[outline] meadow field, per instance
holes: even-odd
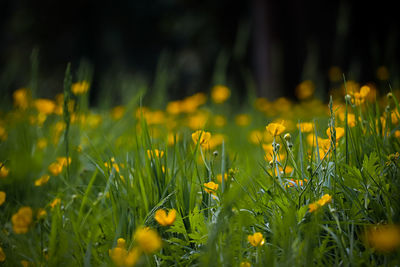
[[[400,118],[399,93],[389,85],[361,84],[339,75],[328,98],[321,101],[314,97],[313,81],[303,81],[296,89],[298,101],[282,98],[272,101],[250,95],[240,106],[235,91],[225,84],[216,84],[205,92],[199,92],[174,101],[157,98],[165,92],[150,92],[142,88],[133,88],[125,104],[110,106],[89,106],[90,80],[81,75],[72,75],[68,67],[63,88],[56,97],[51,98],[28,86],[15,89],[0,114],[0,266],[293,266],[400,266]]]

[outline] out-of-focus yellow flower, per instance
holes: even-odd
[[[281,134],[285,131],[286,127],[282,124],[278,123],[271,123],[266,126],[266,129],[271,135],[276,136],[280,135]]]
[[[36,217],[38,220],[42,219],[47,216],[47,213],[45,209],[41,208],[39,208],[37,212]]]
[[[365,99],[368,95],[370,92],[371,91],[369,86],[365,85],[361,87],[360,90],[360,96]]]
[[[54,176],[56,176],[60,174],[62,172],[63,168],[63,167],[67,166],[67,162],[69,164],[71,163],[71,159],[69,156],[68,161],[66,157],[58,157],[56,162],[51,163],[48,168],[49,172]]]
[[[249,115],[247,114],[240,114],[235,117],[235,123],[239,126],[243,127],[249,125],[251,119]]]
[[[207,99],[206,95],[203,93],[197,93],[193,95],[188,97],[181,101],[180,102],[180,112],[191,113],[197,110],[197,108],[205,103]]]
[[[343,91],[346,95],[346,89],[347,87],[347,93],[351,95],[354,95],[354,93],[358,92],[360,87],[359,83],[356,82],[352,80],[348,80],[346,83],[346,87],[344,87],[343,85]]]
[[[309,181],[306,179],[302,180],[298,179],[290,179],[288,184],[287,187],[294,187],[295,185],[298,186],[303,186],[304,182],[306,183]]]
[[[348,126],[352,128],[353,127],[355,127],[356,123],[355,115],[351,113],[348,113],[347,116],[347,120]],[[344,122],[345,120],[345,114],[344,112],[340,112],[339,115],[340,120]]]
[[[214,194],[216,194],[216,190],[218,190],[219,185],[211,181],[207,183],[204,183],[204,190],[208,193],[216,195]]]
[[[251,263],[247,261],[244,261],[240,263],[240,267],[251,267]]]
[[[0,247],[0,262],[4,262],[6,260],[6,256],[4,252],[2,247]]]
[[[195,144],[199,143],[199,145],[203,147],[207,145],[208,145],[209,142],[211,138],[211,134],[212,133],[200,130],[199,130],[193,133],[192,134],[192,139]]]
[[[5,178],[7,177],[9,173],[9,169],[2,163],[0,161],[0,178]]]
[[[263,133],[261,131],[257,130],[254,130],[250,132],[249,137],[249,141],[252,143],[257,145],[261,143],[259,142],[262,142],[263,138]]]
[[[344,136],[345,132],[344,128],[340,127],[337,127],[335,128],[336,132],[336,142],[337,142]],[[326,132],[328,136],[330,140],[331,138],[331,131],[329,127],[326,131]]]
[[[369,246],[380,252],[390,252],[396,250],[400,245],[400,226],[396,225],[378,225],[370,227],[366,233],[366,240]]]
[[[6,193],[4,191],[0,191],[0,206],[5,202],[6,198]]]
[[[167,213],[164,209],[160,209],[155,212],[155,219],[160,225],[164,226],[168,226],[172,225],[175,221],[176,217],[176,210],[174,209],[169,210],[168,215]]]
[[[307,99],[313,96],[315,90],[315,86],[313,82],[310,80],[306,80],[302,82],[296,87],[296,96],[301,100]]]
[[[147,154],[149,159],[154,158],[159,158],[163,157],[164,153],[164,151],[162,150],[155,149],[153,150],[147,150]]]
[[[162,241],[160,237],[157,232],[153,230],[148,227],[141,227],[135,232],[134,237],[135,240],[139,246],[142,251],[148,254],[152,253],[156,251],[161,248],[162,244]]]
[[[122,118],[125,113],[125,107],[121,106],[117,106],[113,108],[111,112],[111,115],[114,120],[118,120]]]
[[[213,121],[215,126],[218,127],[224,127],[226,124],[226,118],[224,116],[220,115],[216,115],[215,117],[214,115]]]
[[[263,233],[257,232],[252,235],[248,235],[248,240],[251,245],[255,247],[260,246],[262,246],[265,242],[265,240],[262,234]]]
[[[396,138],[400,138],[400,130],[396,130],[394,134],[394,135]]]
[[[45,185],[49,180],[50,178],[51,177],[47,174],[44,175],[39,178],[40,179],[35,180],[34,185],[37,186],[41,186]]]
[[[329,194],[325,194],[317,201],[313,203],[309,204],[309,212],[313,212],[317,210],[321,207],[329,203],[331,203],[332,199],[332,198]]]
[[[47,147],[47,140],[45,138],[41,138],[37,141],[36,145],[39,150],[41,150]]]
[[[17,234],[24,234],[28,232],[30,224],[32,223],[32,209],[29,207],[21,207],[12,217],[13,231]]]
[[[309,122],[302,122],[304,123],[299,123],[298,126],[301,130],[301,132],[306,133],[311,132],[313,129],[313,123]]]
[[[212,136],[209,141],[208,144],[209,149],[213,149],[218,146],[221,145],[226,138],[224,135],[220,134],[216,134]]]
[[[217,181],[220,183],[222,183],[222,174],[218,174],[216,177]],[[226,173],[224,173],[224,181],[227,181],[228,179],[228,174]]]
[[[205,124],[206,125],[208,118],[208,114],[205,112],[200,112],[200,111],[190,115],[187,119],[187,124],[189,127],[190,128],[194,130],[195,129],[204,128]]]
[[[377,78],[382,81],[385,81],[389,79],[389,72],[387,68],[388,67],[383,66],[379,66],[376,72],[376,74]]]
[[[83,81],[79,82],[73,83],[71,87],[71,91],[76,95],[84,94],[88,91],[90,86],[88,82],[86,81]]]
[[[26,88],[21,88],[17,90],[13,93],[14,106],[18,108],[25,109],[27,109],[29,105],[29,99],[30,99],[28,91]]]
[[[212,99],[215,103],[220,104],[224,102],[229,98],[231,93],[228,87],[227,87],[223,85],[217,85],[212,88],[211,95]]]
[[[169,114],[176,115],[177,115],[182,112],[181,103],[181,101],[172,101],[167,104],[166,110]]]
[[[61,199],[60,198],[56,198],[49,204],[52,209],[54,208],[61,203]]]
[[[114,248],[109,250],[109,255],[113,262],[116,266],[123,266],[125,265],[125,261],[128,255],[128,252],[125,247],[126,246],[126,242],[125,239],[121,238],[120,237],[117,241],[117,246]]]
[[[56,105],[54,101],[49,99],[36,99],[34,102],[34,104],[37,110],[41,113],[45,115],[48,115],[53,113],[55,109]]]

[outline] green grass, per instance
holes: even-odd
[[[39,113],[32,103],[25,109],[16,107],[2,112],[0,123],[6,132],[0,144],[0,161],[9,171],[8,175],[0,180],[0,190],[7,194],[6,200],[0,207],[0,246],[7,258],[0,266],[20,266],[23,259],[33,266],[113,266],[108,250],[115,247],[118,238],[125,238],[129,249],[137,245],[133,235],[140,226],[148,226],[157,231],[162,238],[162,248],[151,254],[142,254],[136,266],[237,266],[246,260],[253,266],[371,266],[375,265],[392,266],[400,264],[399,247],[395,246],[392,251],[382,252],[364,239],[370,226],[386,224],[400,224],[400,196],[399,161],[395,154],[399,149],[398,101],[394,93],[391,98],[383,98],[384,106],[371,99],[357,106],[348,101],[336,99],[328,105],[310,99],[299,104],[291,103],[285,108],[279,100],[263,112],[249,104],[240,111],[249,115],[250,122],[242,127],[235,123],[234,107],[230,107],[229,101],[218,105],[209,100],[191,113],[169,114],[160,106],[160,120],[153,122],[157,115],[140,106],[142,95],[141,88],[128,104],[121,118],[114,118],[107,108],[88,109],[87,94],[75,96],[70,89],[72,78],[67,70],[65,82],[64,101],[57,104],[71,111],[55,114],[51,112],[42,123],[38,123]],[[210,132],[212,136],[223,133],[224,141],[211,149],[194,144],[191,134],[196,130],[187,126],[197,113],[207,116],[206,123],[199,128]],[[275,149],[273,163],[266,160],[262,144],[270,145],[273,139],[265,134],[265,126],[276,120],[285,120],[286,130],[273,141],[279,144],[279,152]],[[22,205],[33,208],[33,218],[26,233],[18,235],[13,229],[12,217]],[[62,156],[71,156],[71,163],[66,165],[59,175],[52,175],[48,183],[38,187],[34,185],[35,180],[49,172],[48,166]],[[172,226],[160,226],[154,219],[155,211],[161,208],[177,210],[177,218]],[[228,180],[220,184],[215,197],[205,191],[203,183],[216,180],[216,175],[228,173]],[[308,205],[319,200],[325,194],[332,196],[332,201],[312,213]],[[260,247],[251,247],[247,236],[260,231],[266,240]],[[327,128],[334,141],[339,126],[346,132],[337,142],[330,141],[328,150],[323,151],[323,139],[327,138]],[[306,121],[313,122],[313,132],[302,132],[296,123]],[[355,114],[354,126],[340,119],[339,112]],[[162,157],[148,157],[147,150],[159,149],[165,152]],[[223,115],[228,123],[219,128],[214,122],[216,115]],[[260,130],[259,142],[249,141],[249,136]],[[301,180],[304,185],[288,187],[290,179]],[[39,208],[46,209],[47,215],[39,220],[36,215]],[[62,202],[51,209],[49,204],[57,197]],[[288,173],[275,172],[276,168],[293,169]],[[37,145],[39,140],[47,140],[47,145],[41,148]],[[314,144],[310,144],[306,137],[314,133]],[[288,141],[282,137],[286,132],[292,135]]]

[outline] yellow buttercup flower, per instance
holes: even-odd
[[[213,194],[215,194],[217,189],[218,189],[219,185],[211,181],[207,183],[204,183],[204,188],[205,186],[204,190],[208,193]]]
[[[28,108],[29,104],[29,97],[28,90],[25,88],[21,88],[13,92],[14,105],[18,108],[24,109]]]
[[[0,206],[5,202],[6,198],[6,193],[4,191],[0,191]]]
[[[265,242],[265,240],[262,234],[263,233],[257,232],[252,235],[248,235],[248,240],[251,245],[255,247],[260,246],[262,246]]]
[[[9,169],[2,163],[0,163],[0,178],[5,178],[7,177],[9,173]]]
[[[36,218],[39,220],[45,217],[46,217],[47,213],[45,209],[41,208],[39,208],[36,215]]]
[[[251,267],[251,266],[250,262],[246,261],[240,263],[240,267]]]
[[[77,82],[72,84],[71,89],[72,92],[76,95],[82,94],[86,93],[89,89],[90,86],[88,82],[86,81],[80,81],[82,82]]]
[[[120,237],[117,241],[117,246],[114,248],[109,250],[109,255],[113,262],[116,266],[124,266],[125,264],[126,257],[128,256],[128,252],[125,247],[126,242],[125,239],[121,238]]]
[[[20,262],[23,267],[28,267],[29,265],[29,261],[25,260],[21,260]]]
[[[52,209],[61,203],[61,199],[60,198],[56,198],[49,204]]]
[[[49,99],[39,99],[35,100],[34,104],[37,110],[41,113],[45,115],[48,115],[53,113],[55,109],[56,105],[54,101]]]
[[[223,85],[217,85],[212,88],[211,95],[212,99],[215,103],[220,104],[224,102],[229,98],[231,93],[228,87],[227,87]]]
[[[148,254],[152,253],[156,251],[161,248],[162,244],[162,241],[160,237],[157,232],[153,230],[148,227],[141,227],[135,232],[134,237],[135,240],[139,246],[142,251]]]
[[[393,251],[400,246],[400,226],[396,225],[378,225],[370,228],[366,233],[366,240],[369,246],[380,252],[389,252]]]
[[[111,115],[114,120],[118,120],[122,118],[125,112],[125,107],[121,106],[117,106],[113,108],[111,112]]]
[[[249,125],[251,119],[249,115],[247,114],[240,114],[235,117],[235,123],[239,126],[243,127]]]
[[[165,226],[169,226],[173,224],[176,218],[176,211],[175,209],[171,209],[168,213],[168,216],[164,209],[160,209],[155,212],[155,219],[160,225]]]
[[[12,217],[13,231],[17,234],[23,234],[28,232],[30,224],[32,223],[32,215],[33,213],[31,208],[29,207],[21,207]]]
[[[281,134],[285,131],[286,127],[282,124],[278,123],[271,123],[266,126],[266,129],[271,135],[276,136],[280,135]]]
[[[332,202],[332,198],[329,194],[325,194],[317,201],[313,203],[309,204],[309,212],[313,212],[317,210],[321,207],[327,204]]]
[[[309,122],[302,122],[304,123],[299,123],[298,126],[301,130],[302,134],[303,133],[311,132],[313,129],[313,123]]]
[[[211,137],[211,133],[205,131],[199,130],[193,133],[192,134],[192,139],[195,144],[199,143],[199,145],[203,147],[207,145],[209,142]]]
[[[315,86],[313,82],[311,80],[307,80],[302,82],[296,87],[296,96],[301,100],[303,100],[309,98],[313,95],[315,90]]]
[[[50,177],[48,174],[45,174],[35,181],[34,185],[36,186],[40,186],[44,185],[49,181]]]

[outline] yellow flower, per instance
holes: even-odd
[[[45,138],[42,138],[38,139],[38,140],[36,145],[39,150],[41,150],[45,148],[46,146],[47,148],[47,140]]]
[[[316,211],[319,207],[316,203],[313,203],[309,204],[309,210],[308,210],[310,213]]]
[[[321,197],[321,199],[317,201],[317,204],[321,206],[323,206],[329,203],[331,203],[332,199],[332,198],[329,194],[325,194],[325,195]]]
[[[383,252],[390,252],[394,250],[400,246],[400,226],[396,225],[378,225],[370,228],[366,233],[366,240],[371,247],[378,251]]]
[[[298,126],[301,130],[302,134],[303,133],[311,132],[313,129],[313,123],[309,122],[302,122],[304,123],[299,123]]]
[[[61,199],[59,198],[55,198],[50,204],[50,206],[53,210],[53,208],[61,203]]]
[[[21,207],[12,217],[13,231],[17,234],[23,234],[28,232],[30,224],[32,223],[32,209],[29,207]]]
[[[9,169],[2,163],[0,163],[0,178],[5,178],[7,177],[9,173]]]
[[[247,114],[240,114],[235,117],[235,123],[239,126],[243,127],[249,125],[250,121],[250,116]]]
[[[217,189],[218,189],[219,185],[211,181],[207,183],[204,183],[204,188],[205,186],[204,190],[208,193],[213,194],[215,194]]]
[[[206,146],[209,142],[211,137],[211,134],[212,133],[200,130],[199,130],[193,133],[192,134],[192,139],[195,144],[199,143],[202,147]]]
[[[6,256],[4,252],[2,247],[0,247],[0,262],[4,262],[6,258]]]
[[[180,113],[181,113],[182,110],[181,105],[182,107],[181,102],[182,101],[172,101],[167,104],[166,110],[169,114],[176,115]]]
[[[82,82],[77,82],[72,84],[71,89],[72,92],[76,95],[83,94],[87,92],[89,88],[89,83],[86,81],[80,81]]]
[[[71,163],[71,159],[69,156],[68,160],[66,157],[58,157],[56,162],[51,163],[48,168],[49,172],[54,176],[55,176],[59,175],[62,171],[64,166],[66,166],[66,165]]]
[[[125,239],[121,238],[120,237],[117,241],[117,246],[114,248],[109,250],[109,255],[113,262],[116,266],[124,266],[127,255],[128,257],[128,252],[125,247],[126,242]]]
[[[0,191],[0,206],[5,202],[6,198],[6,193],[4,191]]]
[[[211,95],[212,99],[215,103],[220,104],[224,102],[229,98],[231,93],[228,87],[227,87],[223,85],[217,85],[212,88]]]
[[[225,136],[221,134],[216,134],[214,135],[210,138],[210,139],[208,143],[209,145],[209,149],[212,149],[222,144],[225,138]]]
[[[329,194],[325,194],[317,201],[313,203],[309,204],[309,212],[313,212],[317,210],[321,207],[329,203],[331,203],[332,199],[332,198]]]
[[[148,227],[141,227],[135,232],[134,237],[135,240],[139,246],[142,251],[148,254],[152,253],[156,251],[161,248],[162,244],[162,241],[160,237],[157,232],[153,230]]]
[[[337,127],[335,128],[336,132],[336,142],[337,142],[344,136],[345,132],[344,128],[340,127]],[[326,131],[326,132],[328,136],[330,140],[331,138],[331,131],[329,127]]]
[[[240,263],[240,267],[251,267],[251,266],[250,262],[246,261],[244,261]]]
[[[41,113],[45,115],[48,115],[53,113],[55,109],[56,105],[54,101],[49,99],[39,99],[35,100],[34,104],[37,110]]]
[[[169,226],[173,224],[176,218],[176,211],[175,209],[171,209],[167,215],[166,211],[164,209],[160,209],[156,211],[155,215],[155,219],[160,225],[165,226]]]
[[[28,267],[29,265],[29,261],[25,260],[21,260],[20,262],[23,267]]]
[[[252,235],[248,235],[248,240],[251,245],[255,247],[258,246],[262,246],[265,242],[265,240],[262,234],[263,233],[257,232]]]
[[[163,157],[164,153],[164,151],[162,150],[155,149],[153,150],[147,150],[147,154],[149,158],[149,159],[154,158],[159,158]]]
[[[117,106],[113,108],[111,112],[111,115],[114,120],[118,120],[122,118],[125,112],[125,107],[121,106]]]
[[[302,82],[296,87],[296,96],[301,100],[303,100],[309,98],[313,95],[315,90],[315,86],[313,82],[311,80],[307,80]]]
[[[48,174],[45,174],[35,181],[34,185],[36,186],[40,186],[44,185],[49,181],[50,177]]]
[[[25,88],[20,88],[13,93],[14,105],[19,108],[24,109],[28,108],[29,104],[29,97],[28,90]]]
[[[282,124],[276,123],[271,123],[266,126],[266,129],[271,135],[276,136],[280,135],[281,134],[285,131],[286,127]]]
[[[38,220],[44,218],[47,214],[46,210],[42,208],[39,208],[37,212],[36,217]]]
[[[368,95],[370,92],[370,87],[366,85],[365,85],[361,87],[360,90],[360,94],[361,98],[365,99]]]

